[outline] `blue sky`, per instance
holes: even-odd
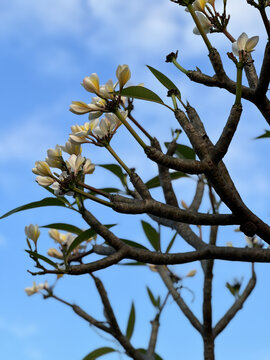
[[[172,51],[179,50],[179,62],[188,69],[200,68],[205,72],[212,74],[206,50],[199,37],[192,34],[193,24],[188,14],[168,0],[139,0],[135,2],[116,0],[2,0],[0,6],[1,84],[2,90],[0,160],[2,174],[0,178],[1,214],[15,207],[47,196],[46,191],[36,184],[31,170],[36,160],[44,160],[47,149],[67,141],[71,125],[84,123],[87,119],[70,113],[68,107],[72,100],[88,101],[88,95],[79,84],[83,78],[94,72],[99,73],[102,83],[115,76],[116,65],[128,63],[131,69],[133,85],[142,82],[166,100],[166,92],[146,68],[148,64],[166,73],[180,88],[182,97],[197,108],[211,137],[216,140],[224,124],[234,97],[221,90],[206,89],[189,81],[170,64],[164,62],[165,56]],[[54,222],[68,222],[86,229],[82,220],[69,211],[47,208],[14,215],[1,221],[0,232],[1,293],[0,334],[2,341],[0,356],[5,359],[38,360],[56,359],[79,360],[96,347],[115,344],[107,341],[68,309],[52,300],[45,301],[38,295],[29,298],[22,290],[34,280],[26,270],[34,268],[24,252],[25,244],[24,226],[32,223],[42,225]],[[269,145],[268,140],[253,141],[254,137],[261,134],[268,126],[256,109],[245,102],[245,107],[238,131],[225,161],[242,196],[250,207],[267,222],[269,222],[269,169],[265,157]],[[266,265],[257,265],[258,285],[243,309],[216,342],[216,359],[238,358],[270,360],[270,348],[268,334],[270,317],[268,306],[270,295]],[[165,295],[164,288],[157,276],[146,268],[124,268],[116,266],[99,274],[107,288],[124,330],[131,303],[134,299],[138,318],[134,335],[135,346],[146,347],[150,326],[149,321],[155,316],[144,286],[149,285],[155,294]],[[162,323],[157,351],[165,359],[187,358],[202,359],[202,347],[201,340],[172,302],[161,317]],[[260,66],[266,36],[257,13],[242,0],[227,3],[232,17],[229,29],[236,38],[244,31],[250,36],[261,35],[254,56],[256,65]],[[59,281],[56,293],[69,301],[77,303],[102,320],[103,315],[93,284],[88,276],[78,277],[65,277]],[[246,284],[250,271],[249,264],[216,262],[214,285],[214,319],[218,319],[232,303],[232,297],[225,288],[224,283],[242,275]],[[157,104],[148,104],[138,101],[135,110],[136,117],[160,142],[169,141],[171,129],[178,127],[172,115]],[[130,167],[135,167],[145,181],[156,175],[156,166],[144,158],[143,153],[121,127],[111,144]],[[115,234],[146,244],[140,224],[141,216],[128,217],[89,203],[95,215],[106,223],[118,223]],[[197,316],[201,319],[201,286],[202,276],[199,263],[172,267],[179,276],[194,268],[198,270],[198,276],[186,280],[185,285],[192,289],[196,296],[192,304],[189,292],[182,294]],[[233,66],[226,57],[226,52],[231,51],[231,45],[224,37],[214,34],[209,37],[222,54],[228,73],[235,77]],[[117,179],[110,179],[105,171],[99,169],[88,179],[94,187],[119,186]],[[102,148],[84,147],[84,154],[97,164],[114,162]],[[189,202],[192,198],[194,183],[182,179],[174,185],[179,198]],[[236,245],[244,244],[243,236],[230,228],[220,231],[219,245],[231,241]],[[40,249],[44,252],[54,244],[43,229],[40,239]],[[175,251],[188,249],[179,239]],[[173,234],[164,229],[164,244]],[[107,355],[111,359],[126,359],[124,355],[119,356]],[[181,142],[188,144],[183,135]],[[216,0],[218,7],[223,1]],[[50,283],[55,279],[47,277]]]

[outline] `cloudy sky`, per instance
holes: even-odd
[[[79,84],[83,78],[94,72],[98,73],[102,83],[114,77],[117,64],[129,64],[132,73],[131,84],[143,83],[167,101],[166,92],[144,65],[150,65],[164,72],[179,86],[184,101],[188,100],[199,112],[211,137],[216,140],[225,122],[234,97],[221,90],[207,89],[192,83],[171,65],[164,62],[166,54],[179,49],[179,61],[187,70],[197,67],[212,75],[205,48],[200,38],[192,33],[193,25],[188,13],[168,0],[129,1],[117,0],[2,0],[0,6],[1,84],[1,121],[0,164],[1,214],[15,207],[47,196],[46,191],[36,184],[31,170],[36,160],[44,160],[47,149],[66,142],[71,125],[84,122],[87,118],[78,117],[67,110],[72,100],[88,101],[88,95]],[[55,359],[80,360],[89,352],[99,346],[118,346],[95,331],[65,307],[51,300],[44,301],[39,294],[30,298],[22,290],[34,280],[26,270],[34,268],[24,252],[25,245],[24,226],[31,223],[45,225],[54,222],[69,222],[85,229],[85,224],[67,210],[42,209],[14,215],[0,222],[1,291],[0,332],[2,343],[0,354],[4,359],[41,360]],[[268,140],[253,141],[254,137],[261,134],[268,125],[255,108],[244,102],[245,107],[238,132],[225,159],[243,198],[255,212],[269,222],[269,168],[265,158],[268,148]],[[270,299],[266,265],[258,265],[258,285],[244,308],[217,341],[216,348],[217,360],[240,358],[270,360],[270,348],[268,336],[270,315],[267,305]],[[150,326],[149,322],[154,316],[145,288],[147,283],[155,294],[165,295],[163,286],[157,277],[146,268],[134,269],[116,266],[98,275],[103,279],[119,317],[121,326],[125,328],[131,302],[135,301],[138,320],[134,335],[135,346],[146,347]],[[173,304],[169,304],[161,320],[162,325],[157,351],[165,359],[187,358],[202,359],[202,346],[200,338]],[[257,13],[243,0],[229,0],[227,12],[232,14],[229,29],[236,39],[244,30],[249,36],[260,35],[260,40],[254,54],[255,64],[259,67],[267,38]],[[103,317],[97,294],[88,276],[78,278],[68,277],[60,280],[56,293],[71,302],[75,302],[99,318]],[[136,117],[148,131],[162,142],[170,140],[171,129],[178,127],[173,116],[158,104],[148,104],[138,101],[135,108]],[[218,320],[233,300],[223,284],[235,277],[243,277],[246,284],[250,271],[248,264],[225,264],[218,262],[215,269],[214,294],[214,320]],[[156,175],[156,166],[143,158],[143,153],[122,128],[111,144],[130,167],[135,167],[145,181]],[[120,236],[145,243],[138,216],[131,219],[124,215],[119,216],[96,205],[93,211],[103,222],[120,224],[114,230]],[[199,271],[197,277],[186,281],[185,285],[195,292],[194,303],[189,292],[182,294],[196,314],[201,319],[201,286],[202,276],[198,263],[173,268],[181,276],[194,267]],[[213,45],[219,49],[229,74],[235,77],[235,69],[226,57],[232,46],[223,36],[209,35]],[[96,164],[114,162],[103,149],[88,146],[83,152]],[[91,184],[101,187],[119,185],[116,179],[109,179],[107,173],[98,168],[91,178]],[[189,202],[192,198],[193,182],[182,180],[175,184],[179,198]],[[244,237],[231,229],[220,232],[219,245],[228,241],[244,246]],[[44,251],[54,245],[44,230],[40,239],[40,249]],[[125,359],[124,354],[106,357],[112,359]],[[172,234],[164,231],[164,243]],[[223,1],[216,0],[218,8]],[[183,135],[181,142],[188,144]],[[55,278],[46,278],[52,283]]]

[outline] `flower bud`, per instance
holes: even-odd
[[[120,65],[117,67],[116,74],[119,84],[121,90],[123,87],[127,82],[130,79],[131,75],[129,67],[125,64],[126,65]]]
[[[38,239],[40,235],[40,231],[38,225],[36,225],[30,224],[30,225],[25,227],[25,233],[27,237],[27,238],[31,239],[36,245]]]

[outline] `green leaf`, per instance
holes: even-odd
[[[144,354],[148,353],[147,352],[147,350],[142,348],[138,348],[137,350]],[[153,354],[155,355],[155,360],[163,360],[157,353]]]
[[[28,250],[24,250],[28,253],[35,258],[42,260],[47,263],[54,267],[54,268],[58,269],[57,264],[48,258],[42,255],[35,252]]]
[[[104,191],[108,193],[119,193],[121,190],[117,188],[113,188],[109,187],[107,188],[101,188],[100,190]]]
[[[163,85],[169,90],[174,89],[178,90],[180,97],[180,91],[174,83],[165,75],[158,70],[148,65],[147,66],[152,73],[162,85]]]
[[[155,177],[146,182],[146,185],[148,189],[155,188],[160,186],[160,181],[159,176],[155,176]],[[171,180],[175,180],[184,177],[188,177],[188,175],[184,173],[179,171],[175,171],[170,173]]]
[[[108,347],[102,347],[93,351],[83,358],[83,360],[94,360],[100,357],[109,353],[115,352],[116,350],[112,348]]]
[[[135,320],[136,317],[134,303],[132,302],[131,308],[128,320],[126,331],[126,336],[129,340],[131,338],[134,330]]]
[[[131,87],[124,88],[121,93],[121,95],[128,97],[145,100],[155,102],[162,104],[164,104],[161,98],[156,94],[152,91],[142,86],[129,86]]]
[[[184,159],[193,159],[193,161],[196,157],[196,154],[193,148],[190,147],[185,145],[177,144],[175,153],[179,158]],[[170,143],[168,142],[166,142],[165,145],[168,149],[168,147]]]
[[[169,244],[168,245],[167,249],[166,249],[165,253],[169,253],[170,250],[173,245],[174,242],[177,235],[177,231],[172,238]]]
[[[159,251],[159,235],[157,231],[148,223],[142,220],[141,222],[143,227],[143,229],[147,238],[155,250]]]
[[[29,203],[25,205],[20,206],[6,213],[0,217],[0,220],[13,214],[18,212],[26,210],[40,207],[51,206],[59,206],[66,207],[64,203],[60,199],[56,198],[47,197],[39,201]]]
[[[129,262],[127,263],[120,263],[117,265],[128,266],[145,266],[146,264],[142,262]]]
[[[265,129],[265,133],[257,137],[255,137],[255,139],[268,138],[270,137],[270,131],[266,130]]]
[[[84,241],[95,235],[96,235],[96,231],[94,229],[90,228],[90,229],[84,231],[79,234],[73,241],[67,250],[65,258],[68,259],[68,257],[74,249],[78,246]],[[117,224],[111,224],[107,225],[103,225],[106,226],[108,228],[115,226]]]
[[[51,224],[40,226],[40,228],[47,228],[61,230],[73,233],[79,235],[84,231],[79,228],[75,226],[70,224],[60,223],[53,223]]]
[[[142,249],[146,250],[150,250],[148,249],[144,246],[138,243],[131,240],[123,239],[121,237],[121,241],[122,241],[128,245],[133,247]]]
[[[118,177],[123,185],[126,186],[126,178],[123,172],[121,167],[119,165],[115,164],[103,164],[101,165],[97,165],[104,168],[108,170]]]
[[[148,286],[147,287],[146,286],[147,290],[150,300],[154,307],[158,307],[158,305],[157,301],[154,296],[152,292]]]

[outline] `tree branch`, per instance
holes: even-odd
[[[198,332],[202,334],[203,329],[201,324],[199,321],[187,305],[181,296],[177,291],[174,286],[172,281],[169,276],[165,268],[161,266],[158,266],[157,269],[159,273],[159,274],[162,279],[168,290],[171,294],[174,300],[184,314],[192,325]]]
[[[133,347],[127,337],[123,335],[121,331],[117,321],[105,289],[100,279],[90,274],[94,281],[104,307],[104,311],[105,311],[109,322],[111,326],[110,328],[112,332],[112,335],[116,338],[126,351],[127,354],[135,360],[144,360],[143,355]]]
[[[252,276],[243,292],[231,307],[226,313],[218,322],[214,328],[213,331],[213,336],[216,338],[225,328],[230,322],[237,313],[240,309],[241,310],[245,302],[253,290],[256,284],[256,275],[254,271],[254,264],[252,264]]]

